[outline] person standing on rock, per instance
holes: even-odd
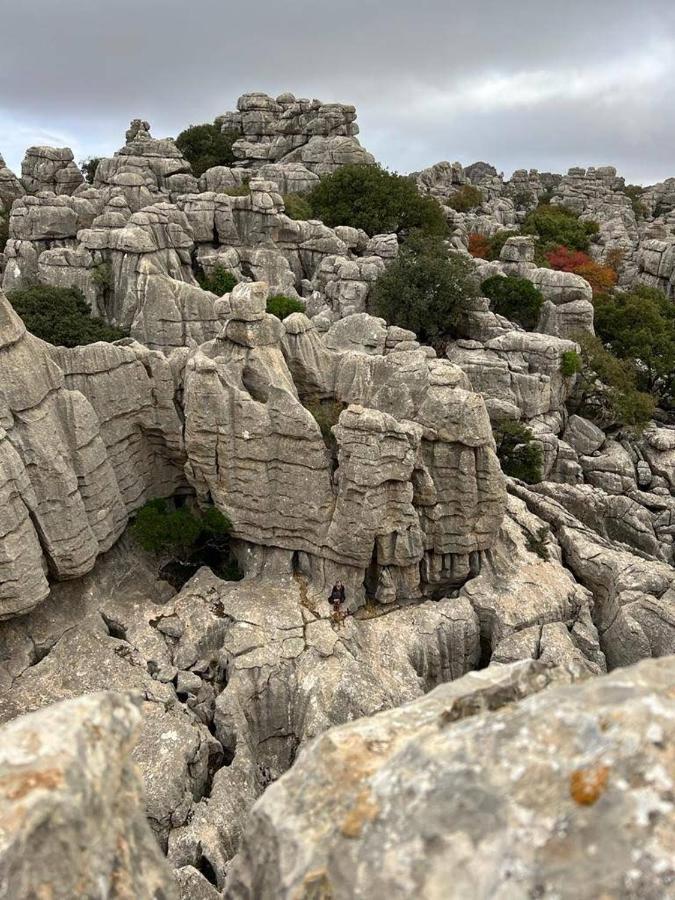
[[[333,587],[328,601],[332,604],[333,610],[333,614],[332,618],[336,621],[341,621],[344,616],[342,606],[345,601],[345,588],[343,582],[338,580]]]

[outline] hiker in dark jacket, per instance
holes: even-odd
[[[341,581],[337,581],[333,587],[328,601],[333,605],[333,612],[335,617],[338,618],[342,615],[342,605],[345,601],[345,589],[343,584]]]

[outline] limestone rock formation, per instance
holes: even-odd
[[[291,772],[271,787],[252,812],[241,853],[228,878],[227,897],[272,899],[304,894],[327,896],[490,898],[494,896],[592,898],[602,895],[653,897],[668,896],[675,877],[671,840],[674,820],[672,793],[674,704],[671,689],[675,665],[673,659],[654,662],[571,686],[543,687],[548,677],[530,664],[490,669],[438,688],[421,701],[327,732],[302,753]]]
[[[50,191],[58,195],[71,195],[85,182],[81,171],[74,161],[72,150],[68,148],[55,148],[47,146],[35,146],[28,149],[22,163],[22,181],[26,191],[32,194],[36,194],[42,191]]]
[[[140,717],[131,701],[113,693],[95,693],[24,716],[0,728],[0,894],[14,900],[29,900],[39,897],[67,900],[76,897],[106,897],[117,900],[133,897],[139,900],[177,900],[178,894],[170,869],[161,854],[145,818],[141,780],[129,757]]]
[[[283,94],[275,99],[263,93],[250,93],[238,98],[237,111],[225,113],[216,120],[225,132],[232,132],[240,136],[233,146],[233,152],[239,161],[255,168],[268,163],[299,163],[316,175],[328,174],[345,164],[374,164],[374,158],[362,148],[357,139],[356,111],[354,107],[335,103],[326,104],[318,100],[300,99],[289,93]]]

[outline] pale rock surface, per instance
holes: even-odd
[[[675,709],[671,689],[675,673],[674,660],[650,661],[582,684],[544,687],[551,676],[534,663],[492,668],[440,687],[426,697],[401,708],[331,730],[303,751],[292,771],[269,789],[252,812],[241,852],[228,878],[227,898],[266,900],[297,895],[384,898],[542,897],[587,900],[601,896],[667,897],[675,877],[672,849],[673,807],[672,785]]]
[[[78,187],[84,183],[84,176],[74,161],[74,157],[71,148],[55,148],[47,146],[35,146],[28,149],[22,163],[22,174],[21,178],[26,191],[32,194],[36,194],[41,191],[51,191],[58,195],[72,195]]]
[[[141,715],[129,699],[105,691],[58,704],[16,720],[0,728],[0,894],[13,900],[29,900],[39,897],[67,900],[76,897],[106,897],[112,900],[177,900],[178,893],[170,870],[145,820],[141,779],[130,757]]]

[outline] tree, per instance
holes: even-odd
[[[80,290],[76,288],[64,288],[45,285],[39,285],[23,290],[11,291],[7,296],[18,315],[22,318],[29,332],[54,345],[70,347],[89,344],[99,341],[112,342],[128,336],[126,332],[108,324],[101,319],[92,317],[90,308]]]
[[[301,300],[283,295],[279,294],[268,297],[266,308],[267,313],[271,314],[282,320],[291,314],[297,312],[305,313],[305,305]]]
[[[148,502],[139,509],[131,529],[132,535],[144,550],[158,555],[171,554],[185,560],[198,546],[216,538],[229,534],[233,526],[228,517],[213,506],[196,514],[185,506],[174,508],[164,499],[157,499]]]
[[[500,422],[494,429],[494,434],[497,447],[497,453],[503,472],[510,477],[516,478],[527,483],[536,483],[541,481],[543,477],[543,451],[541,445],[537,442],[531,430],[515,419],[507,419]]]
[[[597,335],[616,357],[630,362],[636,374],[638,387],[651,393],[664,405],[671,408],[675,402],[675,306],[661,291],[643,286],[639,286],[629,292],[616,292],[595,298],[595,326]]]
[[[305,221],[312,219],[313,213],[311,204],[307,198],[298,194],[288,194],[283,197],[286,215],[294,220]]]
[[[458,212],[468,212],[481,206],[484,200],[483,194],[479,188],[471,185],[463,185],[460,189],[450,196],[447,202],[448,206]]]
[[[330,227],[344,225],[362,229],[370,235],[386,233],[394,233],[404,238],[414,231],[443,236],[447,234],[447,224],[442,209],[434,198],[421,196],[413,179],[388,172],[378,166],[348,165],[323,178],[307,197],[314,215]]]
[[[563,245],[569,248],[579,250],[587,250],[590,244],[590,238],[598,232],[599,226],[593,221],[582,222],[576,214],[561,206],[543,204],[530,212],[526,217],[522,227],[522,233],[535,235],[539,237],[544,251],[556,246]]]
[[[376,282],[369,301],[370,310],[388,322],[414,331],[422,342],[437,345],[454,333],[459,316],[466,300],[478,296],[472,264],[458,255],[449,258],[439,243],[414,240],[410,245],[402,247],[398,255]]]
[[[233,132],[223,132],[219,125],[206,123],[199,125],[191,125],[180,133],[176,139],[176,144],[186,159],[191,164],[194,175],[199,178],[206,170],[215,166],[231,166],[235,161],[235,157],[231,147],[240,136]]]
[[[635,369],[629,361],[619,359],[603,345],[599,338],[586,332],[581,332],[574,337],[581,348],[582,365],[580,377],[577,382],[574,400],[580,412],[587,417],[605,424],[618,423],[639,431],[648,423],[653,414],[656,404],[654,397],[637,389]]]
[[[98,157],[91,157],[80,161],[79,166],[85,179],[88,184],[93,184],[94,182],[96,171],[102,159]]]
[[[587,253],[577,250],[570,250],[567,246],[560,245],[549,250],[545,255],[551,267],[556,270],[568,272],[579,275],[589,282],[592,288],[594,296],[611,290],[617,283],[617,272],[611,267],[602,265],[591,258]]]
[[[210,274],[206,274],[201,268],[197,273],[196,278],[201,288],[215,294],[216,296],[221,297],[231,292],[238,282],[236,277],[232,273],[228,271],[220,264],[216,264]]]
[[[485,280],[481,286],[482,293],[491,300],[491,309],[496,313],[519,324],[527,330],[533,330],[537,325],[543,300],[543,296],[529,280],[511,275],[505,277],[497,275]]]

